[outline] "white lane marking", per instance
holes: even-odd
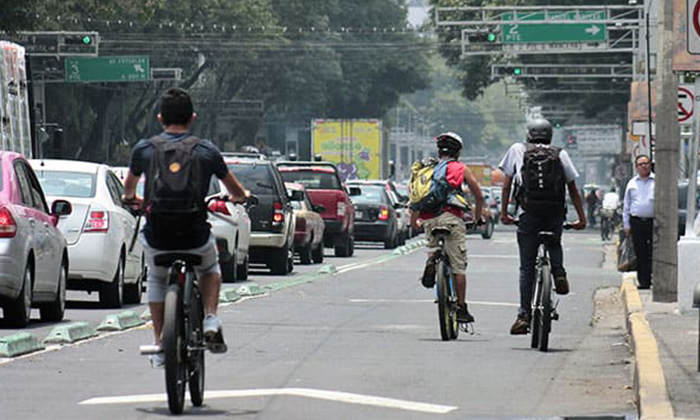
[[[271,396],[278,396],[282,395],[312,398],[354,404],[367,405],[436,414],[445,414],[457,409],[459,407],[423,403],[397,399],[350,393],[302,388],[281,388],[275,389],[228,390],[216,391],[206,391],[206,400],[214,399]],[[139,403],[164,402],[168,399],[165,394],[147,394],[140,395],[92,398],[78,403],[82,405],[122,404]]]
[[[478,258],[499,259],[519,259],[519,255],[508,255],[490,254],[492,255],[486,254],[468,254],[468,258]]]
[[[350,299],[349,302],[354,303],[422,303],[420,304],[429,303],[433,303],[436,301],[433,299],[363,299],[359,298],[357,299]],[[476,301],[467,300],[467,303],[471,305],[494,306],[515,307],[519,307],[519,304],[514,303],[502,302],[498,302]]]

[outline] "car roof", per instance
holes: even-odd
[[[335,174],[336,172],[335,167],[317,166],[302,166],[298,167],[290,166],[281,166],[280,167],[278,163],[278,169],[282,172],[313,172]]]
[[[102,168],[108,169],[107,165],[97,163],[73,160],[51,159],[33,159],[29,161],[35,170],[52,170],[76,172],[96,173]]]

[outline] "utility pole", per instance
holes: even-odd
[[[659,5],[658,33],[659,43],[657,71],[658,76],[657,81],[658,100],[657,109],[657,131],[655,153],[655,180],[653,275],[653,300],[661,302],[673,302],[677,300],[677,249],[678,221],[677,207],[678,200],[677,184],[679,153],[679,131],[677,111],[677,79],[673,71],[674,36],[673,27],[674,1],[661,1]]]

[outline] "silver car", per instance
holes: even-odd
[[[59,321],[63,319],[65,309],[66,283],[69,261],[66,240],[56,225],[62,221],[61,217],[71,213],[71,204],[64,200],[55,200],[50,211],[39,182],[32,168],[21,154],[10,152],[0,152],[0,303],[3,308],[5,322],[16,327],[24,327],[29,323],[32,306],[39,307],[41,319],[45,321]]]
[[[69,268],[68,289],[98,291],[100,303],[107,307],[119,308],[125,303],[141,303],[144,268],[140,241],[136,240],[132,249],[131,245],[136,227],[136,219],[122,204],[123,185],[114,173],[105,165],[87,162],[64,160],[31,160],[32,164],[49,200],[66,199],[71,201],[73,208],[71,216],[61,220],[58,225],[68,241],[68,250],[71,263]]]

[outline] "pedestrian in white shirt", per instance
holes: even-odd
[[[647,155],[640,155],[634,160],[638,174],[628,182],[625,193],[623,211],[623,223],[625,235],[631,234],[637,259],[637,273],[639,289],[650,289],[652,282],[652,245],[654,210],[654,190],[655,184],[654,175],[651,171],[650,160]]]

